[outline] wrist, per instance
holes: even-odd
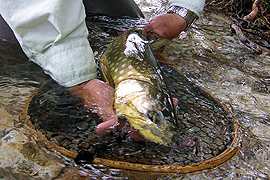
[[[187,25],[185,29],[183,30],[186,31],[187,31],[192,24],[196,19],[198,19],[197,15],[191,11],[185,8],[178,6],[171,6],[168,11],[167,13],[172,14],[174,13],[180,15],[185,20]]]
[[[76,94],[76,92],[78,92],[84,89],[84,88],[87,84],[88,83],[92,80],[88,80],[90,81],[86,81],[82,83],[75,85],[71,87],[68,87],[68,88],[71,92]]]

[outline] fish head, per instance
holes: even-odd
[[[143,91],[136,91],[133,85],[133,88],[120,88],[121,90],[116,92],[116,96],[115,107],[117,115],[121,118],[127,119],[129,123],[133,128],[137,129],[142,136],[146,139],[150,141],[158,143],[163,145],[167,145],[170,143],[172,135],[170,130],[167,128],[172,126],[164,123],[166,118],[161,110],[159,102],[146,95],[148,94],[147,90]],[[133,91],[132,93],[129,91]]]

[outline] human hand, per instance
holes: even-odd
[[[83,99],[84,99],[84,105],[88,108],[97,113],[103,122],[97,125],[95,129],[96,133],[100,135],[104,135],[109,133],[113,130],[117,128],[118,130],[123,131],[135,141],[140,141],[145,139],[139,134],[138,130],[136,130],[129,125],[126,120],[122,120],[118,121],[118,119],[115,113],[113,108],[114,98],[114,90],[108,85],[104,82],[100,80],[96,79],[91,79],[93,80],[88,81],[76,86],[69,88],[72,94]]]
[[[174,13],[170,14],[164,14],[157,16],[150,21],[149,24],[142,27],[144,29],[143,34],[149,40],[156,40],[154,39],[161,38],[165,38],[172,39],[176,37],[185,29],[187,25],[185,19],[179,15]],[[149,38],[149,33],[150,31],[152,35],[153,36]]]
[[[71,93],[76,96],[81,98],[84,99],[84,103],[85,107],[86,107],[97,113],[99,117],[104,121],[98,125],[95,130],[96,130],[97,134],[102,135],[106,135],[104,134],[108,133],[114,129],[118,124],[118,120],[113,108],[114,98],[114,90],[108,85],[104,82],[100,80],[96,79],[91,80],[83,83],[70,88]]]

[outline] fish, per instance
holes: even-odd
[[[114,107],[118,118],[125,118],[134,129],[139,130],[139,132],[145,139],[161,145],[170,146],[174,143],[174,135],[178,129],[178,122],[176,112],[170,92],[163,72],[153,54],[150,47],[151,43],[142,36],[143,29],[134,29],[126,32],[117,38],[107,47],[100,60],[100,65],[101,73],[106,82],[115,90],[115,94]]]

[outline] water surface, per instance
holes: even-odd
[[[73,162],[58,154],[43,149],[36,143],[40,137],[31,130],[25,127],[21,121],[26,100],[32,95],[33,91],[49,79],[40,68],[22,56],[9,44],[1,42],[0,91],[0,116],[1,120],[0,133],[1,140],[0,145],[0,179],[58,179],[83,177],[88,179],[202,179],[269,179],[270,171],[269,153],[270,137],[269,111],[270,101],[270,61],[269,50],[263,49],[262,55],[257,55],[238,41],[236,37],[230,32],[229,26],[231,22],[229,18],[222,14],[216,14],[209,12],[205,12],[188,33],[182,33],[180,37],[173,40],[165,49],[165,58],[177,65],[177,69],[193,82],[218,98],[232,110],[240,126],[241,134],[239,151],[232,159],[213,169],[182,175],[155,175],[146,173],[115,169],[108,169],[100,165],[88,165],[84,167],[76,166]],[[96,26],[91,27],[89,22],[90,41],[97,58],[115,36],[103,31]],[[163,12],[167,1],[144,1],[136,0],[148,19]],[[121,22],[129,27],[143,22],[128,22]],[[116,25],[115,29],[120,28]]]

